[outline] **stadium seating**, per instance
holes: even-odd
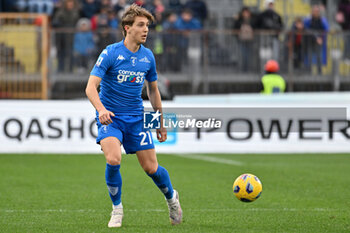
[[[12,50],[9,57],[7,55],[5,58],[5,63],[9,65],[13,64],[17,62],[23,65],[24,71],[29,74],[37,72],[38,53],[37,48],[37,34],[36,29],[34,25],[4,25],[0,27],[0,43],[2,43],[4,47],[8,48],[8,51]]]
[[[24,66],[17,60],[16,59],[14,55],[14,48],[12,47],[7,46],[3,43],[0,43],[0,65],[1,69],[0,73],[4,72],[11,73],[16,71],[19,72],[24,72]]]

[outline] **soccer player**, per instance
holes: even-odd
[[[145,9],[133,4],[127,9],[122,17],[122,27],[124,38],[121,42],[110,45],[103,50],[91,72],[86,89],[86,93],[90,101],[96,110],[96,118],[98,129],[97,143],[101,145],[106,159],[106,166],[105,175],[108,191],[113,204],[113,208],[108,227],[122,227],[123,209],[121,198],[122,181],[120,172],[121,156],[121,146],[122,144],[127,154],[136,153],[139,163],[147,174],[163,193],[168,205],[170,220],[172,224],[179,224],[182,220],[182,211],[179,201],[179,193],[173,189],[167,170],[158,164],[153,142],[150,132],[143,127],[143,106],[141,96],[142,87],[145,81],[150,102],[154,110],[162,113],[162,105],[157,83],[157,73],[153,53],[142,45],[146,40],[149,31],[148,26],[155,18]],[[167,138],[167,131],[162,127],[156,131],[158,140],[163,143]],[[96,91],[100,85],[100,92]]]

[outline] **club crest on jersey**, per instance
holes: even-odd
[[[131,60],[132,66],[136,66],[137,57],[132,57],[130,58]]]

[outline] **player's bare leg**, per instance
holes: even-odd
[[[111,214],[111,218],[108,224],[108,227],[121,227],[122,223],[123,213],[123,207],[121,201],[121,178],[119,170],[121,161],[121,143],[117,138],[113,137],[108,137],[100,141],[100,143],[106,159],[107,164],[106,171],[106,180],[109,193],[113,203],[113,209]]]
[[[173,189],[170,180],[169,175],[166,169],[158,165],[155,149],[151,149],[147,150],[143,150],[136,153],[141,166],[144,170],[153,180],[158,187],[164,194],[168,205],[170,222],[174,225],[182,223],[182,211],[181,206],[179,200],[179,195],[177,191]]]
[[[137,157],[140,164],[144,171],[148,174],[153,174],[157,171],[158,165],[155,149],[147,149],[149,150],[144,150],[136,152]]]
[[[121,162],[121,143],[117,138],[113,137],[108,137],[102,140],[101,140],[100,144],[104,153],[105,159],[106,157],[106,162],[111,165],[119,165]]]

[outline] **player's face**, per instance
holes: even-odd
[[[131,37],[137,44],[141,44],[146,42],[147,37],[149,29],[149,22],[147,18],[146,17],[142,17],[138,16],[134,18],[136,19],[135,20],[133,24],[129,29],[127,33],[127,35]]]

